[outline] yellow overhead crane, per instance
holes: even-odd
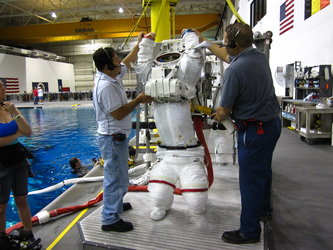
[[[100,20],[79,22],[61,23],[45,24],[22,26],[15,26],[3,28],[0,28],[0,44],[7,44],[5,43],[18,44],[47,43],[54,42],[93,39],[118,38],[122,38],[128,36],[133,26],[133,19],[113,19],[111,20]],[[218,24],[219,20],[219,14],[196,14],[194,15],[179,15],[175,16],[175,33],[180,34],[183,28],[195,28],[202,32]],[[137,36],[142,31],[146,32],[146,29],[138,27],[132,35]],[[150,20],[148,20],[149,26],[150,24]],[[158,33],[161,32],[160,28]]]
[[[146,32],[145,28],[137,26],[133,30],[133,24],[140,21],[141,17],[133,19],[122,19],[100,20],[75,22],[61,23],[44,24],[21,26],[15,26],[0,28],[0,44],[22,44],[47,43],[65,41],[99,39],[122,38],[136,36],[142,31]],[[211,14],[175,15],[175,9],[179,0],[142,0],[142,5],[145,9],[150,6],[150,20],[146,20],[151,27],[150,31],[155,32],[157,36],[155,41],[159,42],[165,39],[170,39],[170,34],[174,39],[176,34],[180,34],[183,28],[195,28],[202,32],[219,24],[220,13]],[[231,0],[225,0],[238,22],[246,23],[238,14]],[[147,24],[141,25],[146,26]]]

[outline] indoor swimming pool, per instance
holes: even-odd
[[[92,163],[92,158],[99,158],[99,152],[96,140],[96,133],[97,125],[95,119],[95,113],[93,108],[69,108],[29,109],[21,109],[21,111],[31,126],[34,134],[30,137],[20,138],[20,141],[34,154],[34,159],[30,160],[33,172],[36,176],[33,178],[29,178],[29,191],[39,190],[56,184],[66,179],[76,178],[76,175],[71,173],[71,168],[69,164],[70,158],[77,157],[81,159],[82,165],[87,165]],[[47,193],[28,196],[32,217],[69,187],[65,187],[58,190]],[[15,204],[12,197],[8,203],[6,228],[15,224],[19,221]]]

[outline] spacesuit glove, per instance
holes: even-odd
[[[147,38],[154,41],[156,36],[156,34],[152,32],[149,33],[145,35],[144,34],[144,38]]]
[[[195,48],[199,43],[199,38],[193,30],[185,30],[183,34],[182,40],[183,38],[186,48],[186,50]]]

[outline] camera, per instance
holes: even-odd
[[[113,138],[115,141],[124,141],[126,138],[126,134],[120,133],[118,133],[114,135]]]

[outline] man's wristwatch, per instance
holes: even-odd
[[[19,120],[21,117],[21,115],[16,115],[14,118],[14,120]]]

